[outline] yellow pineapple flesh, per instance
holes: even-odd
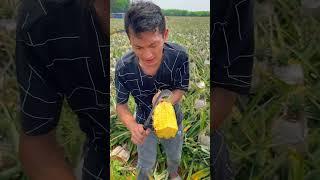
[[[157,137],[165,139],[167,139],[175,137],[178,130],[175,111],[173,106],[170,102],[164,101],[162,102],[161,102],[155,107],[153,117],[153,124]]]

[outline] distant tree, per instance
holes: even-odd
[[[111,0],[111,12],[114,13],[126,12],[129,6],[130,2],[130,0]]]
[[[164,9],[166,10],[162,10],[165,16],[210,16],[210,12],[208,11],[189,11],[185,10],[173,9]]]

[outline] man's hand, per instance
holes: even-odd
[[[137,123],[135,119],[129,110],[128,105],[126,104],[117,104],[116,108],[118,115],[120,119],[123,123],[128,129],[131,133],[131,139],[134,144],[143,144],[143,143],[145,139],[149,134],[150,133],[150,129],[146,130],[143,129],[143,125]]]
[[[172,95],[169,99],[169,103],[170,102],[174,105],[180,101],[185,92],[185,91],[178,89],[176,89],[172,91]],[[154,96],[152,100],[152,104],[154,107],[157,98],[158,98],[159,95],[161,91],[160,89]],[[160,99],[159,102],[162,102],[163,100],[164,99]]]
[[[150,131],[150,129],[144,130],[143,125],[141,124],[135,123],[136,122],[132,123],[132,124],[128,126],[129,131],[130,129],[131,135],[131,141],[135,144],[140,145],[144,143],[145,138],[149,135]]]

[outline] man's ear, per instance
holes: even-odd
[[[132,45],[132,43],[130,37],[128,35],[129,44]]]
[[[131,41],[132,35],[128,35],[129,44],[132,46],[132,39]]]
[[[166,42],[168,40],[169,34],[169,30],[167,29],[165,29],[164,34],[164,41]]]
[[[131,28],[129,28],[127,35],[130,45],[133,45],[131,44],[132,42],[131,40],[132,36],[134,36]]]

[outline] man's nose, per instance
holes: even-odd
[[[143,53],[143,59],[144,59],[148,60],[153,58],[153,53],[149,50],[145,50]]]

